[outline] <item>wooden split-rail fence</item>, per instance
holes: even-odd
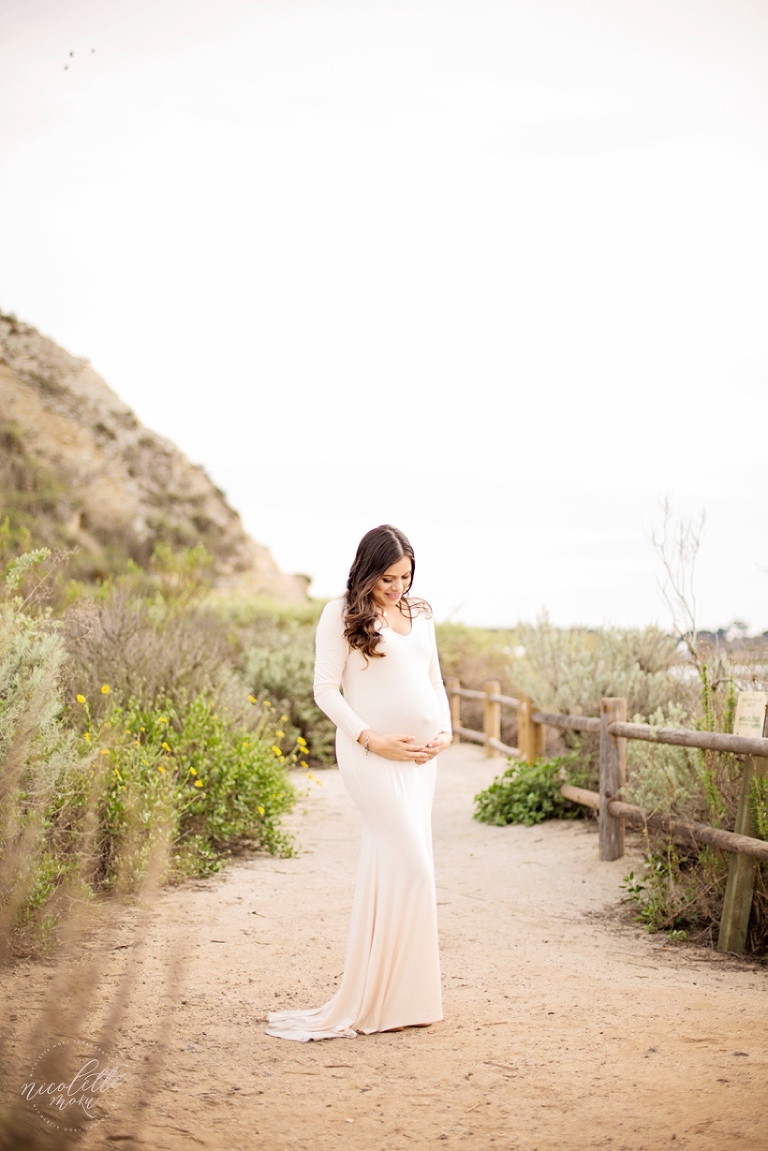
[[[744,952],[758,861],[768,862],[768,842],[755,837],[751,801],[752,779],[768,772],[768,739],[686,729],[673,729],[626,722],[626,700],[622,698],[602,698],[599,717],[575,716],[540,711],[526,695],[502,695],[498,681],[486,682],[483,691],[462,687],[458,678],[447,681],[455,743],[463,738],[484,745],[487,756],[500,753],[529,762],[544,756],[546,727],[593,733],[599,736],[599,793],[565,784],[559,789],[564,798],[598,811],[600,860],[612,861],[624,856],[625,825],[660,829],[679,842],[706,844],[732,853],[718,940],[719,950],[739,953]],[[635,740],[725,752],[746,757],[734,832],[660,813],[649,812],[618,798],[626,780],[626,740]],[[483,701],[483,732],[461,726],[461,699]],[[513,747],[501,742],[501,707],[514,708],[517,713],[518,747]]]

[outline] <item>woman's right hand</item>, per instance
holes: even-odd
[[[424,745],[416,743],[413,736],[405,734],[393,734],[379,735],[371,730],[368,739],[368,747],[369,751],[384,758],[401,762],[425,762]],[[357,741],[364,746],[367,732],[365,730]]]

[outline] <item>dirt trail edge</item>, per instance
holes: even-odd
[[[156,1150],[196,1146],[222,1150],[391,1151],[441,1145],[475,1148],[655,1151],[663,1147],[709,1151],[763,1151],[768,1143],[765,1117],[768,1100],[768,978],[755,964],[670,943],[618,920],[619,882],[638,861],[637,847],[615,863],[599,863],[595,825],[562,821],[534,828],[486,826],[471,820],[472,796],[505,766],[462,744],[441,756],[434,819],[445,1021],[429,1028],[304,1045],[265,1036],[263,1019],[268,1009],[320,1006],[336,988],[342,965],[358,856],[359,822],[336,771],[322,772],[297,807],[292,823],[304,849],[296,859],[249,858],[234,863],[214,879],[164,892],[149,922],[135,1000],[118,1037],[119,1052],[129,1073],[148,1066],[161,1036],[165,1045],[138,1142]],[[129,1115],[123,1125],[109,1120],[88,1138],[89,1146],[111,1146],[132,1128]],[[42,985],[39,965],[23,965],[11,978],[16,989]],[[111,947],[104,960],[106,978],[115,978],[130,949]],[[169,957],[179,977],[169,1010],[161,1014]]]

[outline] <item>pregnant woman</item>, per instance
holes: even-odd
[[[316,636],[315,700],[337,726],[336,749],[341,777],[362,818],[362,846],[342,983],[327,1005],[314,1010],[269,1013],[267,1034],[300,1041],[345,1037],[432,1023],[442,1018],[442,1009],[431,826],[437,755],[451,742],[449,706],[440,673],[431,608],[425,601],[409,597],[415,569],[414,552],[402,531],[385,524],[368,532],[361,541],[349,575],[345,598],[330,602],[322,613]]]

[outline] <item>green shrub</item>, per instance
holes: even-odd
[[[316,764],[331,764],[335,762],[334,725],[315,704],[313,695],[314,635],[323,604],[318,601],[296,604],[281,604],[263,597],[250,597],[229,601],[219,598],[212,601],[212,608],[236,640],[238,652],[235,661],[235,676],[242,690],[262,701],[269,700],[278,712],[286,716],[283,726],[286,739],[290,744],[300,736],[306,741],[309,755]]]
[[[66,794],[71,790],[68,781],[95,774],[91,750],[78,748],[74,735],[60,724],[62,697],[60,681],[66,653],[59,630],[46,614],[31,615],[27,605],[50,553],[43,549],[14,560],[8,568],[0,605],[0,939],[6,952],[12,938],[28,937],[30,944],[39,927],[45,934],[49,899],[70,869],[71,859],[52,847],[52,836],[76,845],[81,835],[77,812],[83,804],[69,804]]]
[[[654,626],[641,629],[606,628],[591,630],[580,628],[555,628],[544,615],[536,624],[520,624],[516,631],[520,646],[510,655],[509,672],[518,689],[528,694],[540,709],[569,714],[599,715],[601,697],[619,697],[626,698],[628,714],[648,715],[674,701],[690,711],[696,706],[697,692],[695,680],[680,673],[684,662],[675,640]]]
[[[476,795],[474,817],[479,821],[500,826],[516,823],[532,826],[550,818],[575,818],[584,815],[584,809],[571,804],[560,795],[560,785],[566,782],[580,784],[581,777],[576,770],[573,756],[531,762],[515,762],[487,788]]]
[[[636,877],[632,871],[622,882],[626,899],[635,905],[635,919],[651,933],[664,932],[677,942],[692,938],[712,946],[716,945],[728,871],[728,853],[709,847],[685,847],[661,836],[649,839],[642,875]],[[759,938],[753,938],[753,944],[759,944]]]
[[[627,741],[627,782],[622,790],[622,798],[649,811],[683,815],[689,818],[703,818],[705,814],[702,802],[704,794],[700,756],[695,749],[641,741]],[[691,728],[696,724],[680,706],[673,703],[664,708],[659,708],[648,717],[638,713],[632,717],[632,722],[668,728]]]
[[[314,649],[311,643],[286,638],[276,647],[254,647],[246,654],[244,678],[249,690],[254,696],[267,699],[286,716],[285,725],[286,736],[293,741],[300,735],[307,740],[310,757],[318,763],[329,764],[335,762],[335,727],[314,702],[313,689]]]
[[[169,875],[202,874],[217,869],[226,850],[242,839],[272,854],[291,855],[294,850],[293,840],[281,830],[280,819],[295,803],[295,792],[286,771],[296,760],[296,751],[286,756],[280,748],[273,709],[263,708],[256,730],[236,724],[203,694],[188,700],[156,699],[151,707],[134,701],[124,708],[114,705],[98,730],[92,732],[90,707],[80,694],[83,734],[109,764],[111,775],[102,822],[100,883],[133,887],[141,878],[157,835],[169,831],[172,848]]]
[[[304,738],[290,741],[274,707],[260,708],[238,689],[232,668],[217,681],[217,660],[228,642],[220,619],[213,620],[222,645],[213,656],[206,652],[198,603],[184,592],[195,578],[182,558],[148,574],[132,572],[104,589],[91,603],[102,628],[92,634],[95,667],[88,664],[88,631],[67,651],[68,630],[53,618],[38,592],[54,557],[44,549],[10,562],[0,601],[0,948],[5,954],[47,951],[54,946],[57,925],[97,892],[139,890],[151,861],[170,851],[164,867],[165,879],[207,873],[239,840],[271,853],[292,854],[295,844],[281,828],[281,818],[293,806],[295,794],[286,769],[307,752]],[[172,693],[161,690],[166,678],[187,667]],[[133,627],[133,647],[118,642]],[[175,636],[180,642],[163,652],[164,642]],[[235,698],[236,707],[221,706],[225,697]],[[172,585],[164,591],[156,586],[163,579]],[[112,672],[123,692],[115,691]]]
[[[635,906],[636,919],[652,932],[663,931],[676,940],[689,939],[714,946],[718,936],[730,860],[728,853],[709,847],[676,844],[662,831],[646,831],[644,874],[636,879],[633,872],[623,881],[627,897]],[[627,750],[628,780],[622,796],[648,810],[667,812],[717,827],[734,828],[744,762],[733,754],[629,741]],[[713,683],[707,663],[701,660],[693,683],[700,689],[699,706],[692,715],[673,703],[649,716],[647,722],[666,727],[688,727],[709,731],[732,731],[736,702],[736,686],[733,670],[720,652],[717,678]],[[765,866],[758,866],[748,930],[747,951],[764,952],[768,943],[768,895]],[[757,835],[766,839],[766,790],[761,779],[753,780],[751,797]],[[634,722],[646,722],[644,715],[637,715]]]

